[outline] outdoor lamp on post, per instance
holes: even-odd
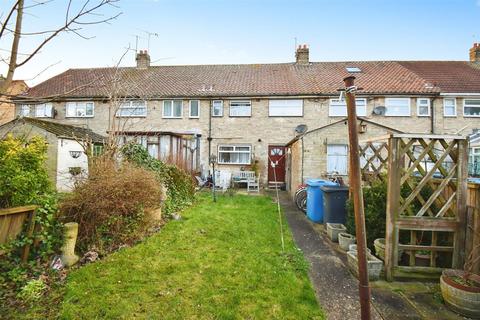
[[[211,154],[210,157],[210,162],[212,166],[213,173],[212,174],[212,181],[213,185],[212,189],[213,197],[213,201],[216,202],[216,195],[215,191],[216,187],[215,174],[215,165],[217,161],[217,156],[213,154]]]

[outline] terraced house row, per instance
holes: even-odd
[[[16,100],[16,112],[18,116],[40,118],[62,124],[87,128],[100,135],[115,133],[121,136],[124,142],[135,139],[147,147],[151,155],[163,159],[187,159],[191,168],[205,175],[208,171],[210,155],[217,155],[219,170],[244,170],[256,163],[260,169],[262,183],[287,182],[293,185],[308,177],[319,176],[333,170],[347,175],[347,138],[344,120],[347,108],[338,91],[343,85],[342,78],[353,74],[360,89],[357,93],[357,113],[361,124],[363,138],[388,132],[445,133],[473,134],[480,126],[480,45],[475,43],[470,50],[468,61],[378,61],[310,62],[308,46],[299,46],[295,53],[295,62],[275,64],[151,66],[148,52],[140,51],[136,56],[136,66],[123,68],[70,69],[30,89]],[[300,134],[319,132],[327,127],[327,135],[315,139],[301,150],[306,161],[312,168],[301,167],[309,173],[301,175],[288,165],[289,143]]]

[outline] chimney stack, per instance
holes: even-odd
[[[480,43],[474,43],[472,47],[469,52],[470,62],[475,62],[480,63]]]
[[[297,64],[309,64],[309,49],[306,44],[302,45],[299,45],[296,51],[295,55]]]
[[[147,69],[149,66],[150,68],[150,57],[147,51],[148,50],[140,50],[136,55],[136,60],[137,68],[140,69]]]

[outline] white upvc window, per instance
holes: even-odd
[[[443,101],[443,103],[444,117],[456,117],[457,113],[456,112],[456,99],[454,98],[444,98]]]
[[[21,116],[25,116],[26,117],[30,116],[30,105],[21,105],[20,114]]]
[[[223,115],[223,101],[221,100],[213,100],[212,103],[212,116],[215,117],[222,117]]]
[[[223,164],[228,164],[247,165],[251,163],[251,145],[218,145],[218,163]]]
[[[342,99],[343,100],[335,99],[330,99],[329,110],[329,116],[332,117],[343,116],[347,116],[347,109],[346,100]],[[356,104],[356,110],[357,116],[366,116],[367,114],[366,107],[367,103],[365,98],[357,98],[356,100],[355,98]]]
[[[20,112],[22,116],[31,116],[39,118],[52,118],[53,116],[53,105],[50,103],[44,103],[42,104],[22,105],[21,108]]]
[[[348,153],[348,146],[343,144],[333,144],[331,145],[327,145],[327,173],[337,173],[341,175],[347,175]]]
[[[273,100],[269,100],[269,117],[303,117],[303,100],[299,99],[279,100],[275,99],[275,100],[271,99]]]
[[[146,117],[147,113],[147,110],[146,101],[134,100],[130,101],[121,102],[116,113],[117,118],[118,117]]]
[[[421,117],[425,117],[430,116],[430,99],[428,98],[417,98],[417,116]]]
[[[147,150],[149,155],[154,158],[157,159],[159,158],[159,152],[158,143],[149,143],[151,142],[147,143]]]
[[[66,105],[66,117],[93,117],[94,115],[94,103],[92,102],[67,102]]]
[[[251,101],[230,101],[230,117],[250,117],[251,115]]]
[[[386,98],[385,101],[385,105],[386,109],[385,116],[411,116],[411,113],[410,98]]]
[[[183,114],[183,101],[181,100],[164,100],[163,103],[163,118],[182,118]]]
[[[480,99],[464,99],[463,102],[463,111],[464,117],[480,117]]]
[[[189,103],[189,117],[192,118],[199,118],[200,116],[200,100],[190,100]]]

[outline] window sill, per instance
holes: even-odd
[[[145,118],[148,116],[144,115],[133,115],[129,116],[125,115],[116,115],[116,118]]]
[[[198,117],[194,117],[190,116],[189,119],[200,119],[199,115]]]
[[[417,113],[417,117],[421,117],[426,118],[431,116],[429,115],[418,115]]]
[[[66,119],[70,119],[81,118],[94,118],[93,114],[92,116],[65,116]]]
[[[456,115],[444,115],[445,118],[455,118],[458,116]]]
[[[464,113],[463,117],[466,118],[480,118],[480,115],[465,115]]]
[[[301,118],[305,116],[303,115],[270,115],[267,117],[274,118]]]
[[[235,165],[242,166],[251,165],[251,163],[220,163],[219,161],[218,165]]]
[[[172,117],[162,116],[163,119],[181,119],[184,117]]]
[[[388,117],[411,117],[411,115],[386,115],[386,114],[383,116]]]
[[[241,116],[234,116],[230,115],[229,117],[232,118],[251,118],[252,116],[251,115]]]

